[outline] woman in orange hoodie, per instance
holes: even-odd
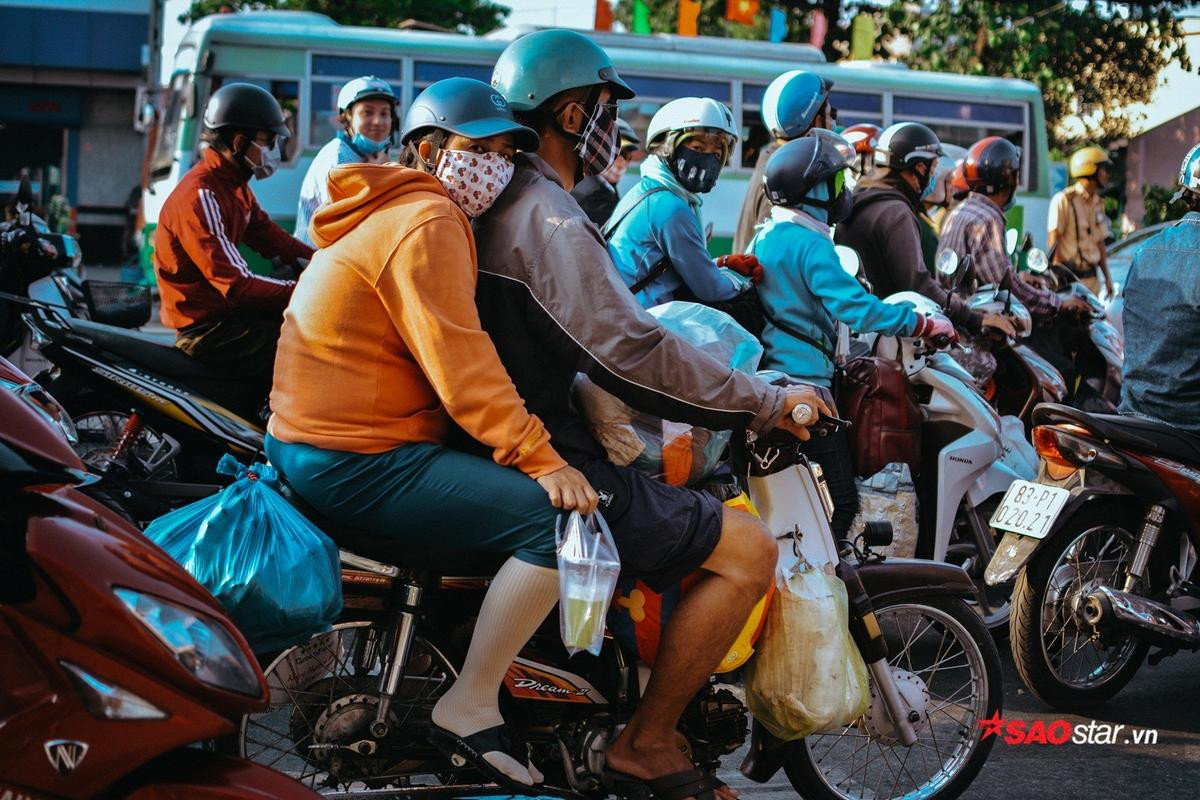
[[[480,81],[454,78],[429,86],[408,111],[402,133],[408,165],[356,164],[337,166],[329,175],[331,201],[311,220],[312,241],[320,248],[300,280],[285,313],[275,367],[266,452],[298,493],[321,513],[384,537],[450,548],[511,554],[488,589],[460,677],[436,703],[432,716],[434,741],[446,752],[463,756],[494,780],[517,791],[542,779],[525,754],[509,740],[497,703],[500,684],[512,660],[558,601],[555,543],[556,508],[591,513],[599,500],[585,478],[558,456],[540,419],[528,412],[480,324],[475,305],[477,262],[469,221],[493,203],[512,176],[515,149],[537,149],[537,134],[516,122],[503,97]],[[492,451],[493,461],[448,448],[444,443],[453,423]]]

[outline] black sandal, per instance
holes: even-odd
[[[432,744],[447,757],[455,768],[471,767],[499,786],[523,795],[536,787],[514,780],[493,766],[484,758],[484,754],[490,752],[502,752],[527,768],[529,764],[527,748],[524,744],[513,740],[506,726],[501,725],[486,729],[467,736],[461,736],[431,723],[429,731],[429,738]]]
[[[695,768],[650,779],[644,779],[606,768],[603,774],[603,782],[605,786],[619,796],[631,800],[684,800],[691,797],[697,800],[715,800],[715,790],[727,785],[715,776]]]

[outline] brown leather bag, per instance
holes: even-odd
[[[872,475],[891,462],[907,463],[915,476],[920,467],[920,436],[922,413],[912,386],[898,361],[868,355],[848,361],[841,375],[837,403],[841,416],[854,422],[851,431],[853,457],[857,473],[862,477]]]

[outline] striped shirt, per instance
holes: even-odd
[[[1006,274],[1012,272],[1012,264],[1005,245],[1006,220],[1000,209],[986,196],[972,192],[965,201],[951,211],[943,223],[938,250],[939,255],[944,250],[953,250],[961,259],[970,253],[974,273],[980,284],[999,284]],[[1024,304],[1033,316],[1052,316],[1059,309],[1059,299],[1054,292],[1036,287],[1013,275],[1012,286],[1013,295]]]
[[[200,161],[183,178],[165,201],[155,233],[154,266],[161,298],[161,319],[168,327],[182,329],[200,322],[242,312],[278,314],[284,311],[295,283],[253,274],[238,247],[242,242],[266,258],[309,259],[314,251],[277,226],[259,206],[242,170],[208,147]]]

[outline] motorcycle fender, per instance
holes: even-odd
[[[1074,494],[1069,498],[1045,536],[1039,539],[1010,532],[1005,533],[985,571],[985,582],[989,585],[998,585],[1011,580],[1054,534],[1085,505],[1101,497],[1110,496],[1110,493],[1092,489],[1085,489]]]
[[[185,748],[171,751],[149,762],[122,782],[117,793],[128,800],[173,800],[184,796],[192,800],[268,800],[273,797],[288,800],[307,800],[321,796],[284,774],[250,761],[196,748]]]
[[[965,596],[975,594],[976,588],[968,575],[961,567],[943,562],[920,559],[889,558],[879,561],[870,561],[856,566],[856,570],[868,595],[874,604],[939,595]]]

